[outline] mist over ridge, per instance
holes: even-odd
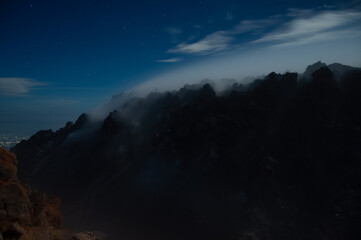
[[[0,240],[345,240],[361,240],[361,0],[243,0],[190,0],[172,1],[66,0],[58,1],[28,0],[0,1]]]
[[[229,3],[220,5],[215,1],[203,5],[203,1],[170,2],[166,4],[175,15],[163,14],[161,6],[165,1],[158,1],[141,4],[145,12],[158,13],[148,15],[150,22],[144,19],[145,15],[128,4],[129,10],[119,3],[109,4],[104,2],[84,4],[80,2],[76,4],[44,3],[38,0],[31,4],[24,1],[20,3],[10,2],[3,3],[4,15],[4,30],[12,33],[4,41],[4,53],[1,58],[0,81],[0,133],[21,133],[29,135],[42,128],[58,129],[69,119],[75,120],[82,111],[88,112],[110,96],[131,89],[139,95],[145,96],[153,91],[177,90],[187,84],[194,84],[203,79],[208,79],[213,82],[222,79],[243,79],[249,76],[264,76],[273,71],[278,73],[291,72],[301,73],[307,65],[320,59],[328,63],[337,62],[360,68],[360,28],[361,14],[359,1],[331,1],[326,4],[315,1],[284,2],[254,1],[245,3],[251,9],[240,7],[240,2]],[[58,9],[69,13],[62,22]],[[213,19],[204,9],[215,14],[217,20]],[[94,21],[95,15],[99,24],[88,24]],[[27,121],[21,119],[24,114],[28,116]],[[28,25],[29,30],[25,32],[22,28]],[[24,36],[30,41],[20,41]],[[173,7],[178,5],[182,12]],[[139,19],[132,24],[134,17]],[[12,11],[18,7],[23,10]],[[89,11],[83,13],[83,7]],[[42,34],[46,30],[50,35]],[[84,18],[77,17],[84,13]],[[174,16],[181,14],[180,18]],[[47,11],[43,11],[47,5]],[[149,27],[153,21],[153,27]]]
[[[231,78],[223,77],[207,79],[195,78],[194,76],[189,79],[186,78],[190,76],[181,74],[178,78],[172,79],[172,73],[169,75],[164,75],[164,77],[157,81],[151,79],[127,91],[119,92],[121,93],[115,95],[108,101],[104,104],[100,105],[89,112],[90,117],[97,119],[103,119],[106,115],[115,110],[122,112],[126,115],[129,115],[129,107],[138,99],[148,99],[152,101],[156,98],[168,93],[172,94],[175,93],[190,90],[198,90],[205,84],[209,84],[215,91],[216,95],[221,96],[227,94],[233,90],[240,91],[238,90],[246,91],[249,86],[256,80],[263,80],[271,71],[262,75],[248,75],[244,73],[239,75],[232,73],[235,77]],[[356,67],[344,65],[337,63],[328,64],[318,61],[304,69],[293,72],[298,74],[298,80],[305,78],[310,80],[312,77],[312,73],[322,67],[329,67],[334,74],[337,81],[340,81],[344,76],[346,72],[355,69],[360,69],[361,67]],[[275,73],[282,74],[290,72],[287,68]],[[184,81],[177,81],[181,78]],[[241,71],[248,72],[246,71],[241,68]],[[166,79],[167,76],[171,79]]]
[[[247,84],[235,83],[217,93],[211,83],[188,85],[176,91],[152,92],[144,98],[125,93],[114,96],[101,113],[81,115],[75,123],[70,122],[55,132],[48,130],[40,131],[29,139],[18,144],[12,150],[19,158],[19,179],[45,192],[61,197],[66,227],[78,231],[89,229],[105,232],[110,240],[122,237],[129,239],[235,239],[246,239],[254,235],[259,239],[296,239],[300,236],[332,239],[353,238],[359,235],[356,225],[360,211],[360,176],[357,172],[360,167],[360,147],[361,133],[359,129],[361,100],[359,94],[361,90],[361,69],[338,64],[326,65],[318,61],[307,68],[302,76],[295,73],[278,74],[273,72]],[[328,227],[324,229],[323,222],[328,222]]]

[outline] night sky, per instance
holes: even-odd
[[[135,88],[144,93],[154,90],[176,89],[186,83],[198,82],[206,78],[214,80],[225,78],[241,79],[245,77],[266,74],[272,71],[283,72],[287,70],[302,72],[306,66],[320,60],[328,64],[338,62],[357,67],[361,67],[361,1],[282,0],[264,1],[259,0],[245,1],[224,0],[220,1],[110,1],[92,0],[80,1],[1,0],[0,5],[0,133],[17,133],[32,134],[41,129],[56,129],[64,125],[69,120],[73,121],[83,112],[89,111],[110,99],[112,95]]]

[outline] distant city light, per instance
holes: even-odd
[[[5,133],[7,134],[0,134],[0,146],[6,149],[10,149],[15,146],[15,145],[23,140],[25,140],[29,138],[30,137],[26,136],[21,135],[21,136],[9,133]]]

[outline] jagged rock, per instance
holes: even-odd
[[[323,67],[327,67],[328,66],[324,63],[320,61],[317,62],[313,64],[308,66],[303,74],[303,78],[304,77],[308,79],[311,79],[312,74],[317,70]]]
[[[360,68],[351,67],[351,66],[344,65],[337,63],[335,63],[327,65],[324,63],[320,61],[317,62],[308,66],[305,71],[302,75],[302,78],[308,80],[308,81],[312,79],[312,75],[313,73],[321,68],[325,68],[326,67],[332,72],[334,76],[336,81],[339,82],[343,79],[348,72],[358,70],[359,72]]]
[[[17,161],[15,155],[0,147],[0,169],[3,169],[5,178],[0,179],[0,233],[3,239],[4,240],[62,240],[62,216],[59,210],[60,201],[56,198],[50,198],[46,196],[20,184],[16,177],[16,165]]]

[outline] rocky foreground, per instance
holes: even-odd
[[[63,221],[62,215],[59,210],[60,200],[54,197],[49,197],[44,194],[31,189],[27,186],[22,185],[17,178],[17,160],[14,154],[0,147],[0,239],[9,240],[33,240],[58,240],[63,239],[62,221]]]
[[[49,197],[44,194],[32,189],[28,186],[22,185],[17,178],[17,160],[15,155],[5,149],[0,147],[0,240],[61,240],[65,239],[64,235],[64,231],[62,227],[63,218],[59,209],[60,205],[60,200],[55,197]],[[68,240],[101,240],[93,233],[87,232],[73,234]]]

